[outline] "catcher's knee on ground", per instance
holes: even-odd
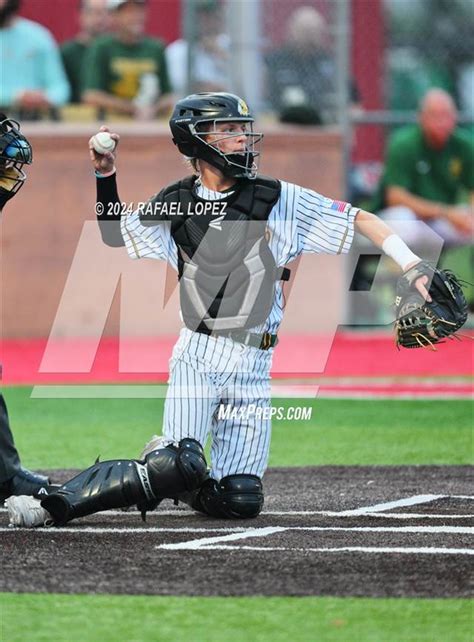
[[[193,439],[182,439],[177,446],[172,444],[149,453],[144,461],[130,460],[117,460],[98,462],[63,485],[54,493],[43,500],[41,504],[51,515],[56,525],[61,525],[75,518],[88,515],[103,510],[126,507],[136,504],[140,510],[145,511],[155,507],[163,498],[175,498],[181,493],[199,488],[207,477],[207,467],[201,445]]]
[[[195,496],[191,504],[193,508],[214,517],[223,518],[252,518],[257,516],[263,508],[264,498],[261,479],[255,475],[235,474],[223,478],[218,482],[213,479],[207,479]]]

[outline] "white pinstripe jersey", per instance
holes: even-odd
[[[297,185],[281,181],[281,193],[267,220],[267,229],[271,233],[268,242],[278,267],[282,267],[304,253],[340,254],[349,252],[354,234],[354,218],[358,211],[348,203],[333,200],[314,191]],[[165,260],[177,271],[177,248],[170,231],[170,224],[166,222],[152,227],[146,227],[141,224],[138,211],[122,218],[122,233],[128,253],[131,258],[152,258]],[[270,314],[265,323],[250,330],[256,333],[268,332],[276,334],[283,317],[284,298],[282,282],[276,283],[275,298]],[[198,196],[206,200],[217,200],[229,196],[229,192],[214,192],[197,183],[195,188]]]

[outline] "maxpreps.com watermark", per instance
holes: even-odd
[[[102,202],[96,202],[95,209],[96,214],[110,216],[110,217],[125,216],[137,212],[142,216],[153,218],[176,216],[225,216],[227,207],[227,202],[217,201],[199,201],[195,203],[189,203],[186,208],[179,202],[165,203],[167,202],[108,202],[105,207]]]
[[[242,420],[257,419],[268,420],[272,419],[284,421],[292,421],[296,420],[303,421],[307,421],[311,420],[313,407],[309,406],[289,406],[285,407],[281,406],[268,406],[262,407],[255,404],[249,404],[244,407],[237,407],[230,404],[221,404],[218,409],[218,420]]]

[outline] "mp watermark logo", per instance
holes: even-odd
[[[132,237],[125,235],[128,248],[111,248],[104,244],[96,221],[85,221],[62,292],[58,294],[56,312],[37,372],[45,383],[50,375],[58,382],[62,375],[81,375],[80,386],[45,384],[40,383],[33,388],[34,396],[51,397],[108,397],[153,398],[165,396],[166,387],[139,385],[115,387],[81,384],[98,382],[91,375],[107,324],[114,328],[112,336],[117,337],[117,374],[147,376],[168,373],[168,361],[165,356],[167,337],[177,334],[182,325],[180,313],[180,287],[176,273],[176,265],[160,260],[129,260],[133,258],[161,259],[166,257],[165,247],[170,240],[171,221],[167,220],[156,228],[159,232],[156,245],[144,243],[138,246]],[[387,299],[387,273],[396,281],[398,274],[386,263],[390,260],[384,256],[376,271],[370,290],[351,290],[351,283],[360,258],[369,254],[380,255],[380,250],[356,244],[348,255],[304,254],[291,263],[291,280],[278,286],[278,304],[285,307],[284,327],[278,331],[280,346],[276,347],[271,376],[282,375],[288,380],[312,379],[324,372],[338,328],[344,324],[358,325],[351,315],[352,310],[369,310]],[[216,244],[227,223],[218,207],[215,211],[207,212],[212,218],[205,236],[192,258],[196,264],[201,260],[201,250]],[[415,221],[421,224],[429,251],[423,255],[426,260],[436,264],[443,246],[443,240],[423,222]],[[209,284],[206,296],[210,302],[225,286],[230,288],[227,275],[221,274]],[[258,297],[262,287],[254,276],[249,294],[251,303]],[[283,238],[293,238],[293,221],[281,222]],[[363,320],[363,326],[380,326],[380,321],[374,313],[373,318]],[[247,239],[258,238],[258,226],[244,234]],[[271,409],[286,419],[286,409]],[[317,396],[317,384],[313,389],[312,396]],[[258,278],[263,279],[264,270],[260,270]],[[402,236],[402,227],[395,230]],[[256,252],[254,259],[258,261],[260,255]],[[274,413],[270,418],[279,419]]]

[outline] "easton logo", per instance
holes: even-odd
[[[145,492],[147,499],[154,499],[155,496],[151,488],[147,471],[146,466],[136,463],[136,465],[141,483]]]
[[[221,224],[225,217],[226,216],[222,215],[214,219],[209,223],[209,227],[222,231],[222,229]]]

